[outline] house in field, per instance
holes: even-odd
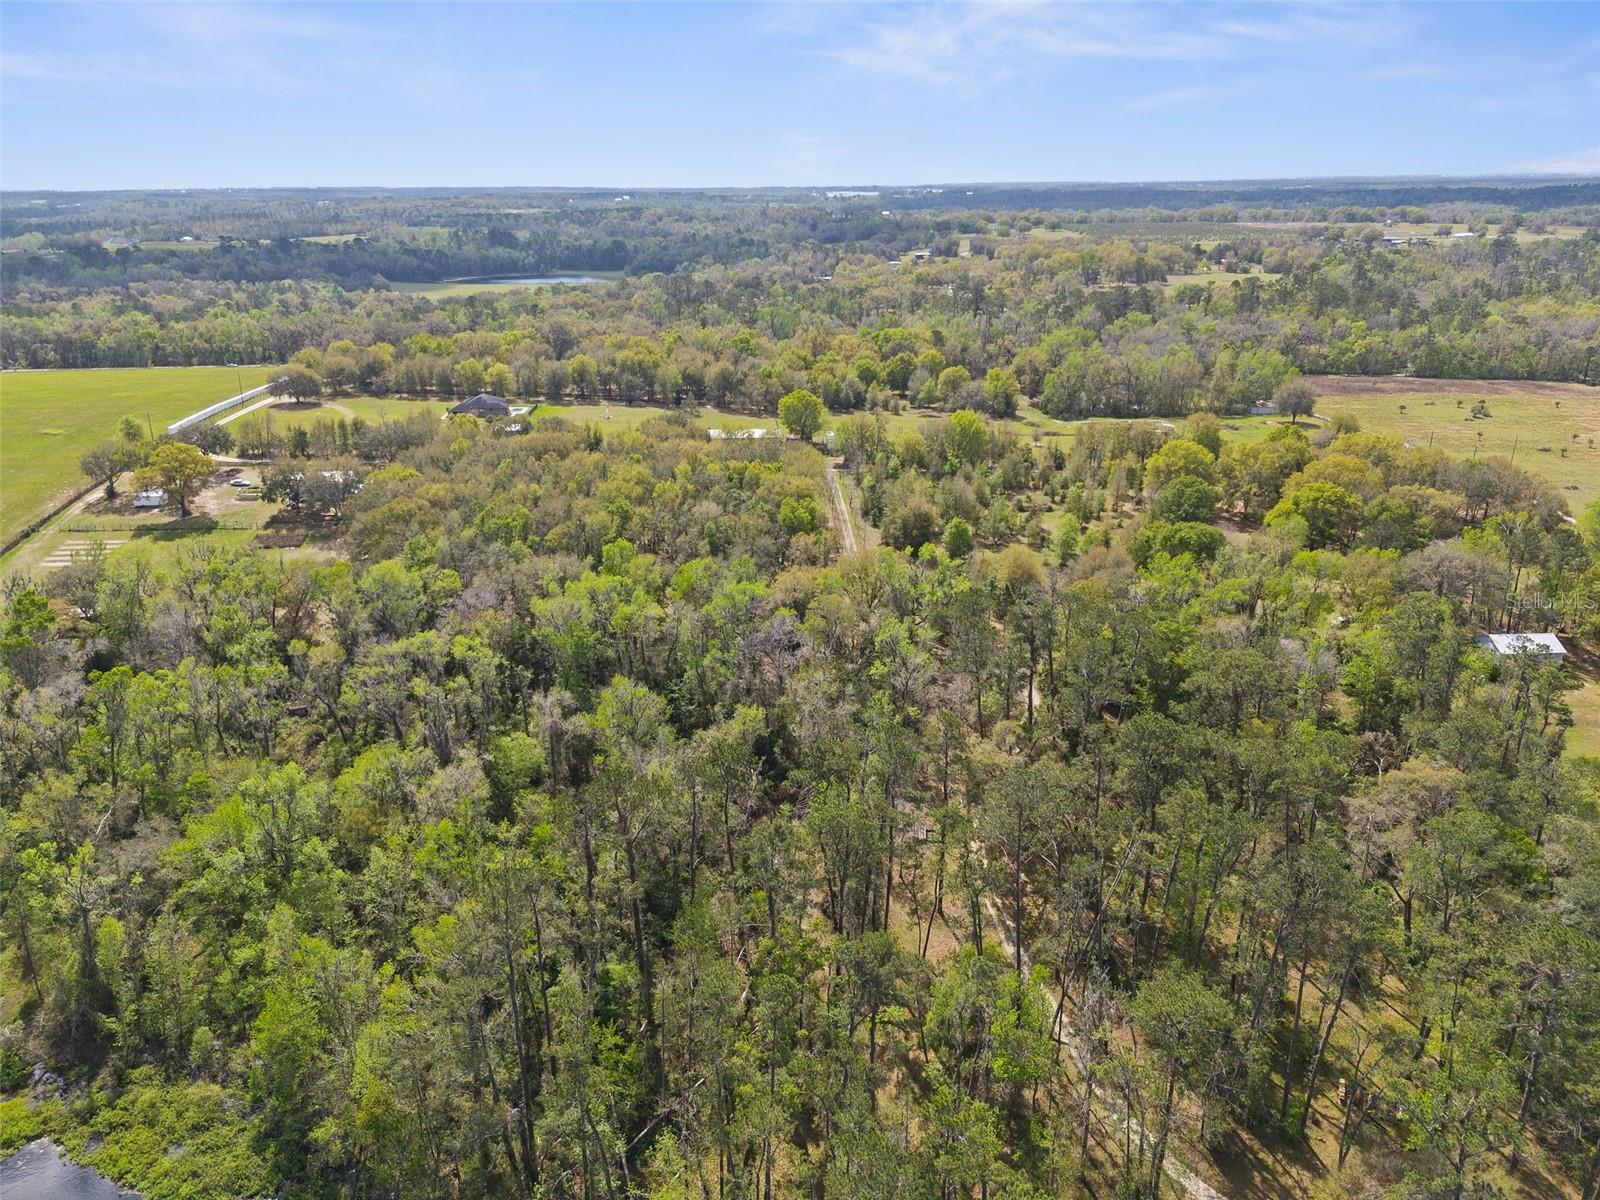
[[[1507,657],[1521,653],[1530,653],[1551,658],[1558,662],[1566,659],[1568,651],[1556,635],[1549,633],[1503,633],[1479,635],[1476,639],[1477,644],[1489,649],[1498,657]]]
[[[137,492],[133,498],[133,508],[138,509],[158,509],[164,507],[168,501],[168,493],[162,489],[150,489]]]
[[[472,415],[485,418],[494,417],[502,417],[510,415],[511,405],[503,398],[486,393],[479,393],[452,406],[448,411],[449,415]]]

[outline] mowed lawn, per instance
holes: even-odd
[[[157,368],[0,372],[0,540],[8,539],[57,500],[71,494],[85,483],[78,469],[81,455],[101,440],[115,435],[123,415],[152,424],[159,435],[169,423],[239,391],[241,378],[246,389],[266,382],[268,367],[161,367]]]
[[[1420,447],[1431,446],[1461,457],[1508,456],[1517,466],[1544,477],[1557,487],[1575,514],[1600,495],[1600,389],[1581,385],[1408,379],[1324,379],[1313,377],[1308,380],[1319,393],[1314,411],[1324,418],[1346,413],[1356,418],[1363,429],[1399,436]],[[1480,398],[1487,404],[1491,416],[1472,420],[1471,409]]]

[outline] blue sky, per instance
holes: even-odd
[[[1600,170],[1600,4],[1285,5],[959,3],[940,5],[817,3],[350,4],[37,4],[8,0],[0,6],[0,186],[14,188],[372,185],[547,185],[658,186],[1179,179]]]

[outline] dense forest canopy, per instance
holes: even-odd
[[[1310,420],[1310,371],[1592,381],[1600,335],[1600,238],[1532,232],[1534,202],[1475,237],[1390,246],[1378,224],[1236,225],[1215,239],[1050,230],[1045,209],[906,228],[877,206],[712,199],[622,212],[589,195],[546,229],[556,245],[619,238],[626,254],[693,255],[597,285],[436,298],[343,279],[345,265],[404,259],[404,239],[298,243],[317,203],[436,212],[437,196],[88,196],[82,226],[23,228],[0,325],[6,362],[39,366],[276,361],[290,398],[499,394],[513,399],[655,401],[663,415],[606,425],[539,415],[323,419],[289,428],[260,413],[166,438],[126,421],[83,468],[110,492],[123,471],[187,504],[211,453],[247,456],[278,522],[315,536],[295,553],[216,535],[81,552],[52,573],[8,573],[0,598],[0,1151],[41,1133],[149,1196],[1022,1198],[1241,1194],[1390,1199],[1600,1195],[1600,769],[1577,697],[1600,633],[1600,516],[1503,457],[1460,458],[1343,420]],[[539,253],[535,224],[461,219],[438,262]],[[128,228],[242,239],[211,248],[95,251],[109,215]],[[696,405],[771,414],[792,437],[707,438]],[[1559,630],[1569,657],[1480,645],[1483,632]],[[1085,421],[1060,438],[1015,418],[1034,410]],[[1510,197],[1433,198],[1424,184],[1394,204],[1512,204]],[[1277,414],[1252,437],[1226,419],[1257,406]]]
[[[68,289],[20,281],[0,317],[0,356],[13,367],[125,366],[279,362],[313,351],[330,386],[405,393],[474,391],[475,370],[504,364],[517,396],[569,391],[676,402],[771,402],[803,385],[840,410],[905,400],[946,406],[961,390],[942,373],[955,368],[979,382],[992,370],[1010,371],[1024,393],[1058,416],[1180,414],[1205,406],[1235,411],[1268,400],[1290,372],[1593,381],[1600,369],[1600,237],[1520,238],[1510,233],[1417,246],[1389,246],[1371,226],[1363,230],[1273,232],[1252,228],[1207,245],[1163,240],[975,238],[967,256],[953,236],[920,257],[845,252],[812,242],[726,265],[706,262],[583,288],[476,294],[450,299],[305,281],[162,280]],[[171,251],[188,262],[230,257],[230,246],[211,251]],[[358,253],[317,243],[315,252]]]

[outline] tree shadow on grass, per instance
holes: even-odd
[[[131,531],[130,535],[131,539],[145,539],[159,541],[170,541],[185,537],[214,532],[221,526],[218,520],[208,516],[194,516],[147,526]]]

